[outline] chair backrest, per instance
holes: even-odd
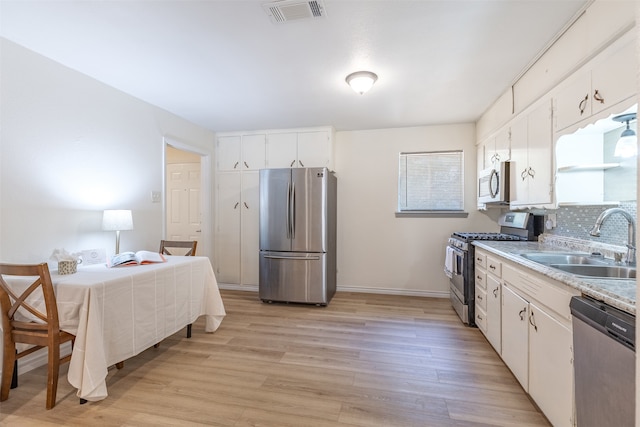
[[[41,345],[45,336],[59,333],[59,322],[55,295],[47,263],[32,265],[0,264],[0,306],[2,317],[3,329],[19,333],[21,338],[19,342]]]
[[[181,241],[161,240],[160,248],[159,253],[166,255],[174,255],[195,256],[196,254],[197,241]],[[167,248],[172,248],[189,249],[184,253],[171,253]]]

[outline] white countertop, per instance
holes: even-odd
[[[521,254],[529,252],[567,252],[567,248],[536,242],[488,241],[474,241],[472,245],[500,256],[571,287],[585,294],[612,306],[634,315],[636,311],[636,279],[612,279],[592,278],[573,275],[524,258]]]

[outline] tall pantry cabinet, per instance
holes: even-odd
[[[265,168],[318,167],[333,168],[333,129],[329,127],[250,132],[238,132],[219,134],[216,141],[215,230],[214,234],[216,251],[214,268],[218,282],[223,284],[247,288],[257,288],[259,273],[259,170]]]

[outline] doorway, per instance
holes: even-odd
[[[165,138],[164,157],[164,188],[163,207],[164,239],[173,240],[193,240],[198,241],[198,255],[210,256],[210,247],[209,242],[211,234],[210,227],[209,196],[210,192],[209,167],[209,157],[207,153],[199,152],[192,147],[171,139]]]

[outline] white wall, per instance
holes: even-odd
[[[64,248],[71,251],[104,247],[108,254],[115,250],[115,233],[101,231],[102,209],[133,209],[134,230],[121,232],[120,251],[146,249],[156,250],[162,235],[162,203],[151,203],[151,191],[163,191],[163,136],[171,136],[213,156],[214,133],[96,81],[4,39],[0,39],[1,49],[0,124],[0,259],[5,262],[46,262],[54,248]]]
[[[453,231],[497,231],[496,212],[484,213],[476,211],[476,160],[475,129],[473,124],[452,125],[344,132],[336,132],[335,156],[336,174],[338,181],[338,289],[439,296],[449,297],[448,279],[443,272],[446,240]],[[400,152],[451,150],[464,149],[465,165],[465,210],[470,213],[468,218],[396,217],[398,176],[398,156]]]

